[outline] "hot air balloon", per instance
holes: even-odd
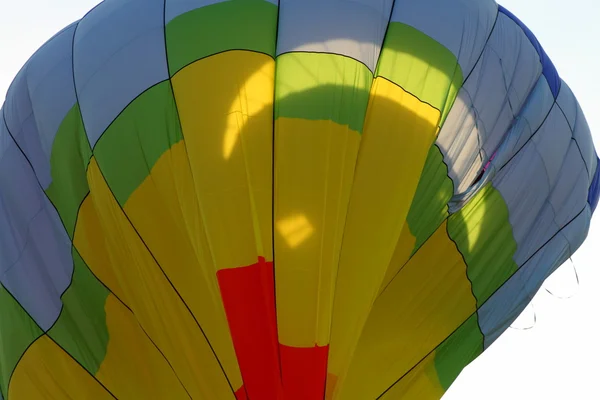
[[[0,399],[23,399],[302,399],[439,399],[462,370],[506,330],[548,276],[584,242],[599,193],[598,159],[583,111],[534,35],[518,18],[491,0],[229,0],[106,0],[45,43],[20,70],[6,95],[0,126]]]

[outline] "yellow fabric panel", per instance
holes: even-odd
[[[387,269],[382,283],[379,290],[380,294],[387,286],[409,259],[411,254],[414,249],[416,241],[416,237],[411,233],[408,222],[405,222],[403,227],[390,263]]]
[[[96,375],[97,379],[105,385],[116,398],[123,399],[189,399],[189,396],[177,378],[174,372],[165,359],[144,333],[132,313],[127,309],[111,294],[107,299],[105,306],[107,324],[109,335],[109,340],[106,355]]]
[[[203,334],[187,309],[128,220],[109,189],[98,167],[95,158],[91,158],[87,175],[90,192],[80,209],[74,242],[80,254],[97,277],[114,293],[130,307],[142,327],[161,350],[192,397],[218,399],[234,399],[233,391]]]
[[[199,60],[177,73],[172,80],[200,210],[201,221],[206,232],[214,269],[241,267],[256,263],[259,256],[272,261],[272,144],[274,80],[275,62],[269,56],[249,51],[230,51]]]
[[[237,389],[243,385],[216,277],[216,270],[200,213],[184,141],[180,141],[160,157],[152,169],[150,176],[142,183],[130,197],[125,205],[124,210],[151,251],[202,327],[226,372],[233,387]]]
[[[329,344],[330,326],[334,288],[345,219],[359,145],[361,140],[358,132],[350,130],[348,126],[325,120],[315,121],[292,118],[279,118],[276,122],[275,211],[275,245],[276,259],[275,268],[279,339],[282,344],[297,347],[323,346]]]
[[[445,392],[444,388],[440,385],[435,365],[435,358],[436,352],[432,352],[412,370],[407,374],[397,383],[388,390],[384,395],[379,398],[381,400],[437,400],[441,399]]]
[[[476,310],[476,302],[471,291],[471,286],[466,274],[466,265],[454,242],[448,237],[445,221],[432,236],[401,270],[375,302],[372,309],[355,352],[342,392],[342,399],[358,399],[375,398],[384,391],[400,377],[406,373],[451,333]]]
[[[363,327],[392,258],[406,219],[428,151],[436,136],[440,112],[411,95],[398,86],[382,78],[376,78],[373,84],[354,180],[341,252],[337,280],[332,327],[331,346],[328,371],[339,377],[338,386],[343,385],[345,375]]]
[[[45,334],[35,341],[27,350],[19,362],[12,376],[8,392],[8,398],[12,400],[62,400],[69,399],[76,400],[85,399],[104,400],[114,399],[114,397],[80,365]]]

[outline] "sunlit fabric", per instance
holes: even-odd
[[[461,371],[509,327],[544,282],[584,242],[600,192],[598,159],[583,111],[533,33],[518,18],[491,0],[105,0],[81,19],[55,35],[36,52],[14,79],[2,108],[0,126],[0,400],[65,399],[358,400],[373,399],[440,399]]]

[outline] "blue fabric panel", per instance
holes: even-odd
[[[513,14],[501,5],[498,5],[498,11],[504,14],[511,19],[518,25],[521,27],[539,54],[540,60],[543,66],[543,74],[547,80],[554,97],[557,98],[561,85],[561,80],[555,67],[535,36],[527,26]]]
[[[62,307],[61,296],[70,283],[73,271],[73,265],[70,240],[55,209],[39,185],[31,167],[6,130],[4,120],[0,118],[0,282],[15,298],[39,325],[44,330],[49,329],[57,319]]]
[[[589,189],[588,196],[588,202],[590,205],[593,214],[598,204],[600,193],[600,159],[596,156],[597,161],[597,165],[592,182]]]
[[[590,182],[586,168],[585,163],[581,157],[576,141],[572,139],[556,184],[549,198],[551,204],[554,211],[555,216],[554,220],[558,225],[562,226],[573,217],[573,212],[577,212],[583,208],[587,203],[587,198],[589,190]]]
[[[448,49],[455,55],[462,70],[464,79],[474,67],[482,52],[493,27],[497,16],[497,6],[495,0],[463,0],[459,1],[437,0],[395,0],[391,18],[391,22],[399,22],[410,26],[422,32]]]
[[[166,0],[165,17],[165,23],[168,24],[172,20],[177,17],[186,13],[193,10],[211,5],[228,1],[226,0]]]
[[[574,127],[576,122],[578,110],[577,109],[577,102],[575,97],[571,89],[567,83],[563,81],[561,85],[561,89],[555,103],[559,104],[570,126]]]
[[[472,195],[472,184],[486,163],[502,143],[522,108],[542,76],[543,84],[548,86],[542,75],[542,67],[537,52],[524,33],[510,18],[501,14],[474,69],[464,83],[442,128],[437,139],[437,144],[444,155],[444,162],[449,166],[449,175],[454,181],[455,196],[450,207],[452,212]],[[551,103],[554,101],[551,92],[547,89]]]
[[[574,139],[577,143],[580,154],[586,166],[589,183],[591,183],[596,169],[597,156],[595,150],[590,127],[578,101],[569,86],[563,81],[556,103],[571,127]]]
[[[572,101],[576,104],[576,109],[577,111],[574,125],[573,126],[573,138],[577,143],[581,158],[585,164],[588,175],[588,184],[590,184],[593,179],[593,175],[595,171],[597,158],[590,128],[586,118],[580,106],[575,97],[572,97]]]
[[[498,170],[508,162],[517,152],[523,148],[535,133],[539,130],[549,114],[553,106],[554,99],[546,80],[542,74],[519,113],[514,120],[497,152],[492,164],[492,168]]]
[[[75,23],[60,32],[42,46],[31,58],[19,73],[9,89],[4,109],[5,113],[6,123],[10,132],[33,166],[36,176],[43,188],[47,189],[51,182],[50,159],[55,136],[64,118],[76,102],[72,71],[72,41],[75,28]]]
[[[545,279],[572,255],[585,239],[589,228],[591,213],[587,206],[584,211],[560,231],[554,230],[553,234],[546,244],[535,252],[505,284],[493,295],[483,305],[478,311],[479,322],[484,338],[484,347],[488,348],[518,317],[542,285]]]
[[[79,22],[75,35],[73,55],[75,83],[83,121],[91,146],[94,147],[100,136],[125,107],[140,94],[155,84],[168,78],[164,36],[164,0],[140,0],[118,1],[112,0],[102,2]]]

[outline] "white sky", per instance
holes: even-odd
[[[600,224],[596,215],[588,239],[573,258],[581,281],[580,288],[576,288],[571,267],[567,265],[556,273],[561,275],[546,284],[548,288],[564,296],[576,292],[575,296],[567,300],[560,300],[542,290],[533,300],[538,322],[532,330],[523,331],[510,329],[481,356],[466,369],[446,394],[443,400],[600,400],[600,348],[597,343],[600,338],[600,268],[598,261],[600,254]],[[568,83],[579,100],[592,131],[597,148],[600,148],[600,0],[500,0],[499,2],[516,15],[533,31],[555,64],[561,77]],[[14,76],[34,51],[60,29],[79,18],[99,0],[0,0],[0,104]],[[533,316],[533,309],[527,309],[517,325],[526,327]]]

